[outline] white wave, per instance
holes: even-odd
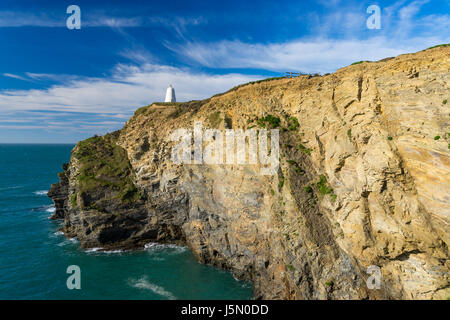
[[[64,235],[64,232],[60,231],[57,231],[53,234],[56,235]]]
[[[175,253],[180,253],[186,251],[187,249],[186,247],[177,245],[175,244],[164,244],[151,242],[146,244],[143,247],[149,251],[160,251],[169,249],[171,251]]]
[[[33,192],[35,195],[47,195],[48,191],[49,190],[41,190]]]
[[[51,213],[55,212],[56,208],[55,210],[55,207],[52,206],[48,208],[44,211]]]
[[[65,240],[58,244],[57,245],[61,247],[62,246],[63,246],[67,245],[71,243],[75,243],[79,241],[78,240],[77,238],[66,238]]]
[[[126,251],[127,250],[122,250],[118,249],[116,250],[108,250],[102,251],[102,253],[111,254],[121,253]]]
[[[132,286],[139,289],[148,290],[152,291],[152,292],[161,296],[165,297],[170,300],[176,300],[176,297],[170,292],[166,290],[162,287],[152,283],[147,280],[147,277],[141,277],[143,278],[132,280],[130,282],[131,286]]]
[[[93,247],[95,248],[91,248],[84,251],[87,253],[91,253],[104,254],[115,254],[125,252],[125,250],[119,250],[121,249],[113,250],[103,250],[103,248],[101,247]]]

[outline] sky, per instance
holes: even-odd
[[[377,60],[405,53],[414,52],[439,44],[450,42],[450,0],[376,1],[347,0],[261,1],[227,0],[165,1],[37,0],[1,0],[0,5],[0,143],[75,143],[96,134],[104,134],[121,128],[137,108],[164,99],[165,91],[170,83],[175,87],[177,101],[199,100],[226,91],[236,85],[259,79],[283,75],[288,71],[325,74],[360,60]],[[71,4],[80,7],[81,29],[69,29],[65,21],[72,15],[66,11]],[[380,8],[380,29],[368,29],[367,22],[373,13],[366,10],[373,4]]]

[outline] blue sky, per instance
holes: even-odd
[[[286,70],[313,73],[326,73],[360,60],[376,60],[404,53],[418,51],[437,44],[450,43],[450,0],[378,1],[331,0],[301,1],[202,1],[97,1],[2,0],[0,6],[0,143],[72,143],[96,134],[103,134],[120,128],[138,107],[163,100],[166,87],[170,84],[174,85],[178,101],[202,99],[240,84],[257,79],[283,75]],[[81,30],[69,30],[66,26],[67,6],[77,4],[81,10]],[[370,15],[366,11],[371,4],[381,7],[381,29],[368,29],[365,22]]]

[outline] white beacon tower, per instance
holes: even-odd
[[[175,91],[171,84],[169,86],[166,91],[165,102],[176,102]]]

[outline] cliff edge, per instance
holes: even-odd
[[[274,299],[445,299],[450,296],[449,276],[450,208],[450,102],[450,47],[446,46],[373,62],[358,63],[324,76],[304,76],[263,81],[243,85],[206,100],[183,103],[155,104],[139,109],[120,131],[79,142],[73,150],[70,162],[59,175],[60,182],[53,185],[49,193],[56,206],[54,217],[64,219],[63,230],[67,236],[79,238],[82,247],[123,248],[138,248],[149,242],[166,242],[187,245],[201,262],[231,270],[239,278],[254,282],[255,298]],[[279,129],[280,165],[275,175],[261,175],[261,164],[177,164],[170,158],[174,143],[170,135],[178,128],[194,129],[194,122],[201,122],[204,128],[215,128],[223,132],[227,129]],[[371,266],[378,266],[381,273],[380,289],[369,289],[365,281],[371,276],[366,270]]]

